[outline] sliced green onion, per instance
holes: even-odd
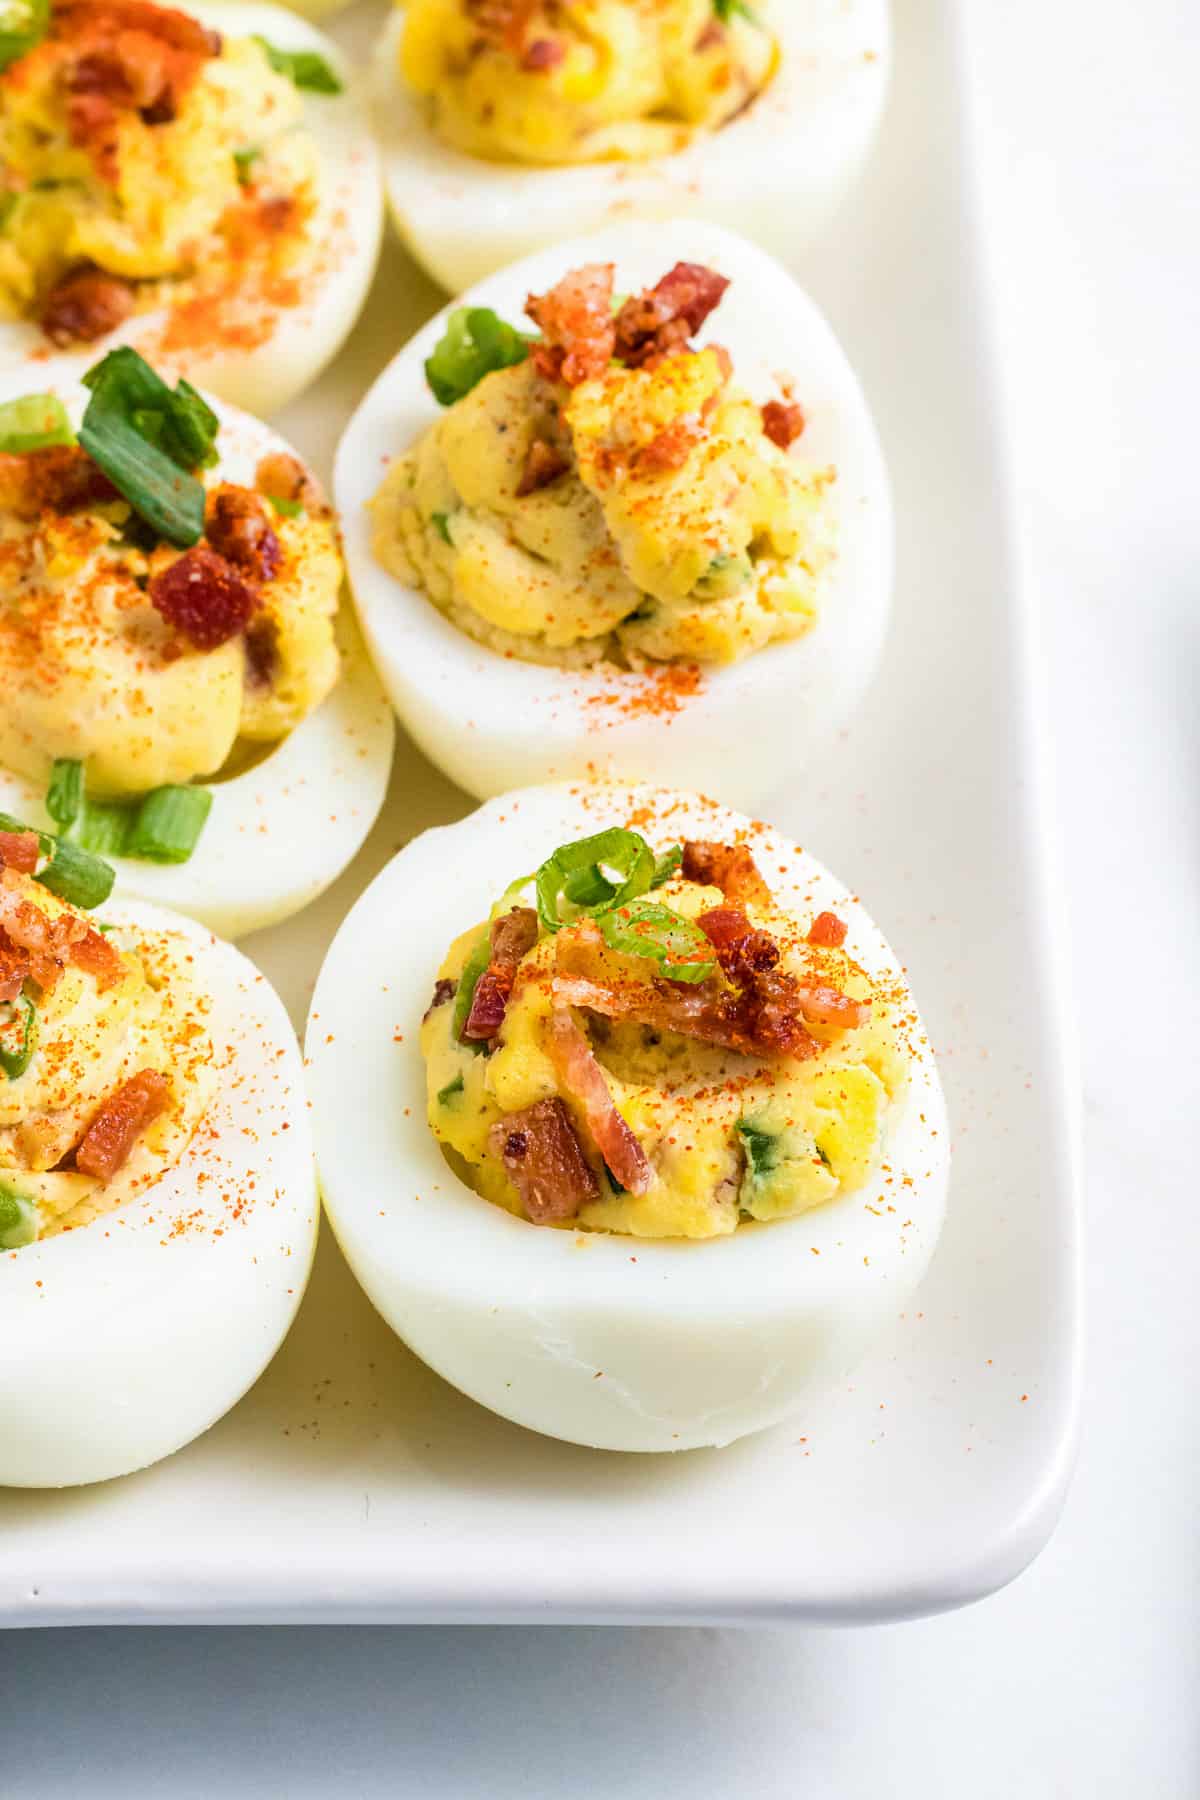
[[[463,1092],[464,1086],[463,1074],[459,1073],[451,1081],[438,1091],[436,1101],[439,1106],[444,1106],[456,1095]]]
[[[553,932],[583,913],[594,916],[605,908],[620,905],[648,891],[655,871],[655,856],[641,835],[625,828],[615,827],[559,848],[540,866],[536,876],[537,909],[544,927]],[[574,911],[563,915],[560,902],[565,898]]]
[[[11,1081],[24,1073],[36,1049],[38,1034],[38,1014],[33,1002],[23,993],[12,1000],[0,1003],[0,1071]]]
[[[668,849],[656,862],[654,873],[650,882],[650,890],[657,889],[672,877],[681,867],[683,856],[682,845],[675,845]]]
[[[519,364],[525,360],[535,339],[520,332],[488,308],[459,308],[450,315],[443,335],[424,365],[427,382],[436,401],[443,406],[450,406],[465,396],[489,373]]]
[[[116,801],[101,801],[86,797],[73,831],[73,839],[85,849],[105,857],[126,855],[134,814],[133,808],[127,803]]]
[[[49,0],[0,0],[0,70],[4,69],[36,46],[46,34],[49,24],[50,9]]]
[[[74,822],[83,804],[84,788],[84,764],[78,759],[58,758],[53,763],[50,782],[44,804],[48,815],[61,827],[68,827]]]
[[[37,831],[41,854],[49,859],[34,878],[59,898],[84,910],[90,910],[108,898],[115,882],[115,872],[108,864],[60,836]],[[35,829],[5,813],[0,813],[0,830],[24,833]]]
[[[435,512],[431,514],[431,522],[446,544],[452,544],[452,539],[448,523],[448,515],[443,512]]]
[[[186,862],[194,851],[212,806],[212,793],[203,787],[168,785],[151,791],[142,800],[133,821],[125,851],[127,856],[160,863],[178,864]]]
[[[50,447],[75,444],[75,435],[62,402],[52,394],[36,394],[19,397],[0,405],[0,453],[22,454]]]
[[[32,1201],[5,1183],[0,1183],[0,1251],[16,1250],[33,1242],[39,1237],[40,1223],[36,1207]]]
[[[272,69],[289,78],[298,89],[328,95],[337,95],[343,92],[343,83],[322,55],[309,49],[292,52],[279,49],[259,34],[251,34],[263,51]]]
[[[270,505],[278,515],[289,518],[304,517],[305,509],[301,501],[280,496],[268,496]]]
[[[263,154],[262,149],[256,146],[250,146],[233,151],[233,157],[238,181],[241,186],[250,186],[254,179],[253,169],[255,164],[262,159]]]
[[[216,463],[215,441],[220,421],[193,386],[181,379],[173,391],[136,351],[124,346],[110,353],[82,377],[92,393],[78,436],[82,446],[129,503],[160,537],[182,548],[197,542],[204,530],[205,490],[191,470]]]
[[[607,945],[619,953],[655,960],[670,980],[692,983],[703,981],[713,974],[716,964],[711,943],[697,925],[657,902],[645,900],[635,900],[598,913],[597,922]]]
[[[775,1167],[778,1148],[778,1138],[776,1134],[768,1132],[744,1119],[737,1122],[736,1129],[742,1139],[746,1155],[752,1171],[755,1175],[765,1175]]]
[[[456,989],[452,1022],[452,1034],[456,1040],[466,1043],[472,1042],[463,1038],[463,1033],[470,1011],[477,983],[489,965],[491,954],[490,929],[485,928],[466,961]],[[480,1043],[473,1046],[482,1052],[484,1045]]]
[[[729,23],[734,14],[740,16],[762,30],[762,21],[745,0],[713,0],[713,10],[718,19],[723,23]]]

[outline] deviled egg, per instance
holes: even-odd
[[[739,228],[768,248],[792,254],[832,213],[870,148],[886,94],[890,52],[887,0],[710,0],[587,0],[564,6],[548,0],[407,0],[379,45],[374,92],[388,196],[399,230],[417,257],[451,292],[461,290],[512,259],[616,220],[694,215]]]
[[[28,392],[29,372],[11,369],[0,380],[0,807],[115,860],[122,891],[175,906],[231,937],[286,916],[320,894],[357,852],[381,805],[390,769],[394,721],[347,610],[339,612],[342,566],[335,520],[315,478],[284,442],[260,422],[204,397],[182,380],[172,388],[129,346],[101,359],[80,384],[61,364],[40,367],[38,393]]]
[[[6,1335],[6,1378],[0,1390],[0,1486],[60,1486],[102,1480],[146,1466],[188,1442],[225,1413],[260,1374],[287,1331],[305,1287],[315,1242],[317,1210],[298,1050],[282,1005],[253,965],[194,923],[141,903],[105,903],[113,872],[84,851],[0,820],[0,1312]]]
[[[351,420],[338,451],[334,478],[352,588],[375,665],[400,716],[423,750],[466,790],[483,797],[546,778],[645,773],[757,802],[848,719],[869,680],[882,645],[891,596],[891,518],[886,472],[864,396],[830,328],[789,275],[764,252],[713,226],[681,222],[623,227],[546,252],[491,278],[421,331],[383,373]]]
[[[593,1447],[646,1452],[723,1444],[789,1416],[817,1387],[836,1381],[903,1308],[930,1261],[942,1222],[949,1161],[944,1105],[932,1054],[900,966],[859,902],[806,853],[767,827],[701,798],[649,786],[563,785],[514,792],[408,845],[367,890],[336,937],[317,984],[307,1038],[316,1150],[324,1201],[344,1253],[375,1306],[414,1351],[465,1393],[521,1425]]]
[[[58,348],[127,342],[253,412],[270,413],[315,379],[354,325],[378,259],[383,207],[379,159],[346,65],[332,43],[287,9],[268,5],[199,5],[184,12],[140,0],[53,0],[28,7],[0,44],[0,365]]]

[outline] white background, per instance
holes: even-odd
[[[7,1800],[61,1796],[445,1796],[813,1797],[1160,1800],[1199,1794],[1197,1551],[1200,1476],[1196,1392],[1200,1220],[1193,1144],[1200,1080],[1195,1014],[1200,987],[1200,140],[1200,7],[1192,0],[968,0],[972,96],[1002,368],[1013,425],[1020,518],[1043,617],[1088,1108],[1090,1365],[1082,1462],[1058,1535],[1014,1587],[966,1612],[919,1624],[846,1632],[350,1629],[26,1632],[0,1638],[0,1794]]]

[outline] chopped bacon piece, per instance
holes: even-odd
[[[534,438],[530,444],[522,474],[516,490],[516,497],[522,497],[550,485],[566,472],[570,465],[566,456],[555,446],[540,438]]]
[[[768,906],[772,903],[772,895],[761,875],[750,851],[744,844],[726,844],[708,841],[691,840],[684,843],[681,871],[686,880],[719,887],[728,900]]]
[[[469,1012],[462,1030],[463,1040],[488,1041],[494,1037],[502,1025],[519,963],[538,940],[538,914],[531,908],[519,907],[492,921],[490,929],[490,961],[476,984]]]
[[[270,452],[259,460],[255,474],[255,484],[259,492],[267,497],[300,504],[307,512],[322,512],[327,504],[322,489],[316,479],[298,458],[288,452]]]
[[[86,935],[71,945],[71,959],[74,964],[95,978],[99,991],[104,992],[123,978],[124,970],[119,954],[103,933],[89,926]]]
[[[75,38],[125,30],[136,31],[155,37],[172,48],[205,59],[218,55],[222,46],[221,35],[185,12],[157,5],[151,0],[53,0],[53,32],[56,37]]]
[[[549,1025],[549,1053],[564,1089],[581,1107],[589,1134],[610,1172],[623,1187],[634,1194],[645,1194],[654,1183],[654,1173],[639,1142],[617,1109],[603,1072],[582,1032],[567,1008],[559,1005],[552,1010]]]
[[[147,590],[150,600],[163,617],[197,649],[211,652],[242,631],[259,603],[258,593],[228,561],[202,542],[188,550],[166,569],[151,578]]]
[[[725,44],[727,37],[725,26],[714,16],[708,20],[693,45],[695,52],[700,53]]]
[[[598,1178],[584,1156],[575,1128],[560,1097],[546,1098],[519,1112],[507,1115],[491,1127],[488,1146],[501,1160],[520,1196],[528,1218],[536,1224],[573,1218],[583,1205],[600,1197]]]
[[[806,417],[800,404],[772,400],[762,405],[761,412],[764,434],[779,448],[786,451],[802,434],[806,425]]]
[[[22,873],[31,874],[36,870],[40,852],[39,838],[35,832],[15,832],[0,830],[0,868],[8,867]]]
[[[167,1109],[170,1101],[170,1083],[164,1075],[154,1069],[145,1069],[131,1077],[101,1106],[75,1152],[76,1167],[81,1172],[107,1182],[122,1168],[141,1132]]]
[[[813,1022],[831,1025],[844,1029],[853,1029],[866,1023],[871,1016],[872,1006],[870,1000],[856,1000],[828,984],[802,982],[795,983],[797,999],[805,1017]]]
[[[208,500],[205,534],[212,548],[255,582],[269,582],[278,572],[282,563],[282,550],[269,516],[266,503],[250,489],[230,483],[222,483]]]
[[[532,359],[539,373],[551,381],[561,381],[572,387],[603,374],[614,353],[615,330],[612,314],[613,264],[590,264],[571,272],[543,296],[528,296],[525,312],[540,328],[546,342],[533,346]]]
[[[728,279],[701,265],[680,262],[652,288],[625,301],[617,317],[615,331],[615,355],[629,367],[653,366],[665,356],[683,349],[720,302],[730,284]]]
[[[29,972],[27,956],[12,943],[4,929],[0,926],[0,1002],[12,1001],[21,993],[24,982]]]
[[[567,54],[566,46],[560,39],[538,38],[528,44],[521,57],[521,68],[527,72],[536,73],[546,73],[559,66],[565,61]]]
[[[807,941],[814,946],[836,948],[841,947],[844,943],[847,935],[848,927],[838,916],[828,911],[824,911],[816,916],[807,935]]]
[[[458,984],[456,980],[445,978],[438,978],[430,1002],[423,1015],[423,1022],[429,1018],[433,1012],[453,999],[457,991]]]
[[[40,323],[44,333],[55,345],[64,346],[74,342],[91,342],[111,332],[128,318],[134,308],[135,298],[132,283],[86,264],[67,274],[50,292],[43,306]]]
[[[52,917],[24,896],[22,885],[28,878],[11,870],[0,870],[0,940],[9,982],[18,964],[23,968],[23,975],[32,979],[46,992],[54,987],[71,957],[72,947],[91,930],[85,920],[68,911]]]
[[[770,934],[754,926],[740,909],[729,907],[710,909],[699,916],[698,924],[716,950],[718,962],[730,980],[747,981],[755,975],[776,967],[780,959],[780,948]]]
[[[819,1047],[805,1026],[794,998],[790,1011],[783,1000],[744,996],[713,980],[688,986],[657,980],[647,983],[624,982],[616,988],[582,975],[556,975],[553,982],[554,997],[564,1003],[588,1009],[611,1019],[645,1025],[749,1056],[785,1056],[803,1060],[816,1054]],[[775,983],[785,983],[791,978],[774,975]]]
[[[117,492],[107,477],[83,450],[76,446],[55,446],[22,454],[0,454],[0,510],[28,520],[36,519],[44,510],[64,513],[75,508],[114,499]]]
[[[703,422],[694,414],[687,414],[677,420],[637,450],[632,459],[632,465],[639,474],[655,475],[673,472],[683,467],[692,451],[702,440],[705,434]]]
[[[472,19],[487,42],[514,55],[520,54],[530,22],[537,10],[538,0],[465,0],[465,10]]]

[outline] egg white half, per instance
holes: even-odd
[[[229,38],[259,34],[280,50],[312,50],[323,56],[345,84],[339,96],[303,92],[304,128],[316,142],[322,174],[318,206],[308,231],[317,253],[311,272],[299,274],[300,297],[296,304],[272,306],[257,296],[246,314],[253,341],[246,348],[221,340],[180,349],[163,348],[166,317],[160,310],[138,315],[108,337],[68,353],[85,367],[118,342],[133,344],[162,370],[175,369],[232,403],[263,416],[279,410],[314,381],[350,333],[370,287],[378,257],[384,208],[380,158],[368,122],[365,89],[334,42],[291,11],[271,4],[207,1],[183,9]],[[0,370],[15,362],[36,362],[46,357],[48,341],[34,323],[0,320]],[[232,301],[223,316],[233,319],[237,309]]]
[[[206,1023],[222,1068],[215,1097],[182,1161],[140,1198],[79,1229],[0,1255],[0,1312],[5,1334],[5,1379],[0,1385],[0,1485],[50,1487],[101,1481],[147,1466],[198,1436],[233,1406],[272,1359],[300,1304],[314,1253],[318,1212],[299,1050],[281,1001],[253,963],[194,923],[143,903],[108,903],[95,916],[105,921],[183,937],[192,952],[196,982],[213,1002]]]
[[[210,784],[214,802],[196,850],[186,863],[172,867],[114,857],[118,894],[140,896],[185,912],[224,936],[236,937],[286,918],[311,902],[342,872],[361,846],[380,809],[388,784],[395,732],[392,711],[367,658],[349,606],[338,619],[344,671],[332,692],[298,727],[240,775]],[[261,422],[208,395],[221,421],[219,477],[252,486],[258,460],[268,451],[291,451],[291,446]],[[89,395],[76,381],[77,363],[72,358],[0,372],[0,402],[34,391],[57,393],[77,425]],[[22,777],[0,767],[0,810],[46,830],[56,830],[44,809],[44,792]]]
[[[888,0],[754,0],[781,48],[779,69],[770,85],[747,111],[712,136],[700,137],[680,153],[646,162],[616,162],[553,168],[484,161],[442,143],[428,124],[422,104],[397,72],[404,10],[400,9],[385,31],[373,66],[373,98],[389,205],[400,234],[420,262],[452,293],[471,285],[502,265],[570,236],[625,220],[696,216],[738,229],[778,255],[794,255],[835,210],[872,145],[886,96],[891,56]]]
[[[512,876],[533,867],[560,843],[639,815],[639,826],[657,848],[688,835],[727,839],[750,821],[709,801],[656,788],[557,786],[506,794],[458,824],[421,834],[387,866],[350,913],[331,948],[316,986],[306,1042],[315,1142],[324,1202],[340,1245],[377,1310],[419,1356],[469,1396],[524,1426],[585,1445],[627,1451],[662,1451],[723,1444],[781,1420],[850,1368],[874,1335],[896,1318],[927,1268],[942,1224],[949,1159],[944,1103],[931,1051],[916,1023],[917,1055],[908,1094],[894,1116],[883,1168],[864,1187],[795,1219],[740,1227],[734,1236],[706,1242],[654,1241],[533,1226],[483,1199],[454,1177],[428,1127],[419,1028],[441,958],[453,937],[482,918]],[[754,828],[754,857],[781,904],[802,916],[830,908],[849,924],[847,950],[869,973],[893,983],[902,978],[895,956],[860,904],[821,865],[783,838]]]
[[[882,454],[863,392],[829,324],[788,273],[765,252],[721,228],[690,221],[622,226],[542,252],[489,278],[462,298],[520,322],[527,294],[547,290],[568,270],[587,261],[614,261],[618,293],[649,286],[679,259],[708,264],[731,278],[733,284],[700,338],[729,348],[737,381],[761,401],[779,394],[778,376],[790,376],[809,423],[792,453],[805,467],[836,466],[837,555],[820,592],[818,619],[804,638],[771,646],[736,665],[706,670],[700,689],[664,714],[653,674],[567,670],[504,658],[459,632],[423,593],[407,587],[378,563],[372,551],[368,506],[389,460],[408,449],[439,415],[422,367],[444,329],[448,309],[417,334],[384,371],[351,418],[336,455],[335,486],[350,581],[372,658],[400,718],[425,753],[466,791],[483,798],[538,781],[593,775],[637,779],[652,771],[664,782],[718,792],[745,805],[758,805],[843,725],[861,700],[882,650],[891,600],[892,532],[890,494]]]

